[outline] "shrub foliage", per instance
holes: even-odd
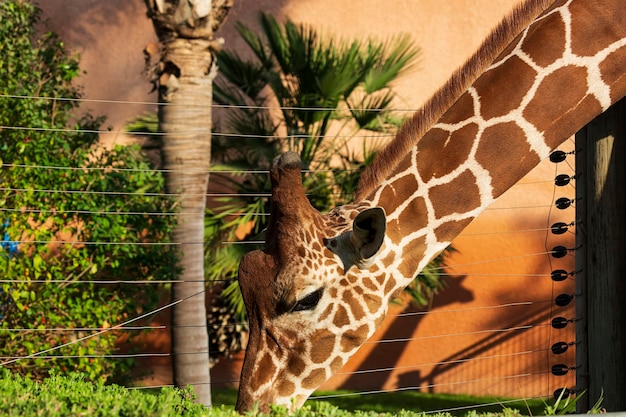
[[[108,151],[95,147],[102,119],[88,115],[76,116],[81,91],[71,83],[80,74],[78,58],[69,54],[60,40],[53,33],[37,34],[40,10],[24,1],[0,1],[0,127],[0,244],[0,269],[3,273],[0,283],[0,365],[22,374],[42,379],[52,368],[57,372],[82,371],[91,380],[115,378],[127,374],[129,360],[106,357],[116,352],[118,339],[130,337],[127,332],[109,331],[78,343],[72,343],[100,329],[105,330],[147,310],[157,302],[158,286],[99,282],[173,279],[176,252],[166,245],[175,217],[150,213],[173,212],[173,202],[163,194],[163,179],[148,163],[137,147],[117,147]],[[50,352],[24,359],[46,350]]]
[[[78,416],[101,417],[109,416],[140,417],[150,416],[155,417],[175,416],[188,417],[219,415],[224,417],[238,415],[231,410],[222,412],[216,409],[213,413],[202,405],[193,403],[194,395],[191,388],[181,390],[174,388],[164,388],[155,394],[129,389],[116,385],[104,385],[100,383],[87,383],[83,374],[73,373],[67,376],[55,375],[38,383],[28,378],[12,375],[6,371],[0,370],[0,415],[27,417],[44,415],[50,417]]]

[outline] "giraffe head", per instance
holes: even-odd
[[[240,263],[239,280],[250,323],[250,334],[241,376],[237,410],[249,410],[257,401],[262,410],[274,403],[292,408],[301,406],[311,393],[341,367],[347,359],[373,332],[386,313],[386,301],[380,294],[381,278],[375,278],[383,273],[372,263],[384,243],[386,224],[384,210],[364,203],[336,208],[325,216],[313,208],[305,196],[301,180],[301,161],[295,153],[287,153],[275,159],[270,173],[272,184],[272,204],[270,225],[267,232],[266,250],[248,253]]]

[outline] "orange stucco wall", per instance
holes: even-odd
[[[552,301],[558,293],[573,293],[572,280],[553,284],[548,275],[552,269],[573,270],[573,256],[552,260],[545,252],[555,244],[574,247],[572,232],[554,238],[545,229],[556,221],[570,222],[575,217],[573,211],[558,211],[551,205],[555,197],[573,197],[573,188],[554,190],[552,182],[556,169],[567,172],[566,167],[543,163],[476,220],[452,243],[457,252],[449,259],[449,289],[437,296],[428,314],[419,314],[409,307],[392,306],[391,313],[371,342],[367,343],[339,374],[325,384],[324,388],[379,390],[413,387],[426,391],[471,393],[481,395],[546,396],[559,386],[574,386],[573,376],[551,377],[548,369],[555,363],[574,364],[572,349],[565,355],[554,357],[549,349],[555,341],[574,341],[572,325],[563,330],[550,329],[550,318],[557,315],[573,318],[573,307],[555,307]],[[386,37],[402,32],[409,33],[422,50],[418,68],[397,82],[400,97],[397,107],[418,108],[478,46],[485,35],[517,1],[511,0],[390,0],[386,1],[318,0],[237,0],[222,34],[228,48],[243,48],[233,29],[236,19],[254,27],[256,13],[260,10],[314,25],[329,35],[345,37]],[[61,35],[69,46],[82,54],[82,68],[88,72],[80,79],[87,99],[126,101],[130,104],[87,102],[82,106],[96,114],[106,114],[113,132],[102,136],[103,143],[126,141],[120,132],[127,120],[153,108],[156,97],[142,75],[144,46],[155,39],[150,21],[146,18],[143,0],[41,0],[49,27]],[[158,372],[143,382],[155,384],[172,382],[169,362],[153,362],[149,365]],[[236,380],[238,362],[219,364],[213,376],[215,382]],[[168,351],[168,339],[156,335],[144,349]],[[378,371],[353,374],[356,369]],[[389,339],[412,339],[401,342]]]

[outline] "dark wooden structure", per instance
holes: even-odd
[[[622,99],[576,134],[577,240],[576,306],[577,314],[577,392],[587,391],[577,404],[579,413],[584,413],[603,395],[602,405],[609,411],[626,411],[626,99]]]

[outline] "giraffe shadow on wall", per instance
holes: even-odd
[[[399,388],[416,387],[425,392],[433,393],[442,391],[435,388],[439,385],[455,386],[469,380],[482,378],[494,371],[488,367],[496,365],[477,365],[469,362],[475,362],[483,355],[510,341],[515,338],[523,337],[530,333],[538,326],[549,321],[552,313],[548,308],[539,312],[522,313],[517,316],[517,320],[509,325],[512,327],[521,326],[517,332],[506,332],[481,338],[476,342],[443,359],[428,372],[424,375],[417,371],[411,371],[398,375],[397,384]],[[461,372],[461,380],[446,379],[446,374],[451,374],[455,371]],[[540,362],[540,369],[527,369],[526,372],[539,372],[548,368],[548,364]],[[470,366],[470,370],[462,371],[463,367]],[[538,364],[526,364],[532,368]],[[541,359],[545,359],[545,355],[541,355]],[[473,367],[478,367],[478,371]],[[438,382],[440,377],[442,382]]]
[[[378,340],[384,340],[392,342],[378,342],[353,374],[342,384],[341,389],[358,390],[378,390],[383,389],[386,383],[393,377],[392,375],[407,345],[403,340],[414,338],[419,325],[427,313],[423,308],[417,307],[411,303],[404,308],[393,320],[391,324]],[[446,289],[439,294],[435,296],[431,308],[440,308],[455,303],[467,303],[474,300],[473,292],[464,286],[466,276],[456,276],[448,279]],[[420,379],[417,371],[410,373],[413,380]]]

